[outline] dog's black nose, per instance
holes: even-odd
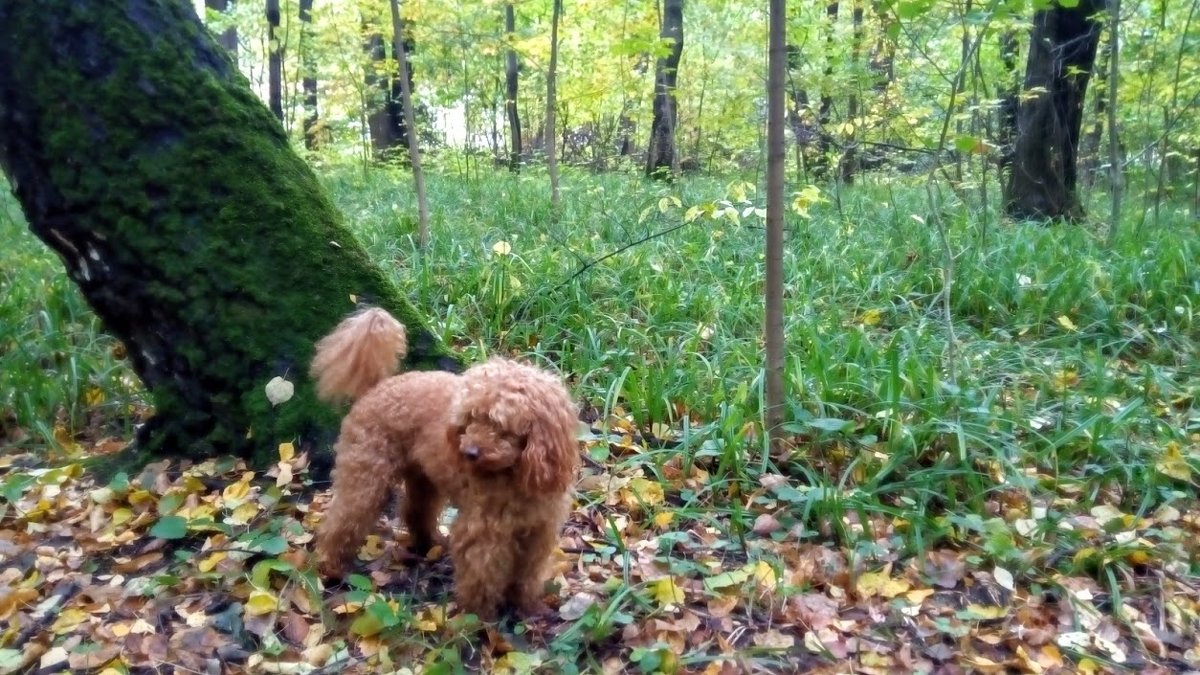
[[[478,447],[474,446],[469,446],[462,451],[466,457],[470,460],[477,460],[480,454]]]

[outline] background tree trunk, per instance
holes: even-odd
[[[282,91],[282,73],[283,49],[279,36],[279,30],[281,17],[280,0],[266,0],[266,15],[268,26],[268,92],[269,108],[279,121],[283,122]]]
[[[368,115],[368,127],[375,160],[383,160],[392,157],[399,151],[407,153],[408,133],[403,106],[402,87],[398,76],[394,75],[385,63],[389,47],[379,27],[369,20],[363,30],[365,35],[364,49],[368,57],[368,63],[365,81],[368,89],[381,92],[382,96],[376,99]],[[409,33],[401,37],[403,48],[407,54],[412,54],[415,46]],[[396,39],[390,41],[393,63],[399,63],[399,57],[396,51]],[[415,88],[411,67],[407,75],[410,91]],[[417,114],[414,110],[414,120]]]
[[[547,94],[546,105],[545,138],[548,170],[551,184],[551,203],[553,213],[557,215],[560,201],[559,178],[557,162],[556,133],[556,77],[558,53],[558,29],[562,11],[562,0],[553,0],[550,59],[547,75]]]
[[[768,64],[767,178],[766,215],[765,323],[764,334],[766,351],[765,374],[765,417],[766,431],[774,447],[778,446],[783,436],[784,406],[784,370],[785,360],[783,314],[783,203],[785,160],[785,86],[788,56],[785,42],[786,6],[785,0],[770,0]]]
[[[1105,0],[1081,0],[1077,6],[1068,8],[1058,5],[1035,13],[1024,85],[1025,96],[1018,107],[1016,139],[1012,166],[1005,190],[1006,211],[1014,218],[1047,218],[1073,220],[1083,216],[1082,204],[1078,198],[1076,156],[1079,145],[1086,88],[1094,65],[1102,24],[1093,17],[1105,8]]]
[[[1018,79],[1017,68],[1019,52],[1019,42],[1015,31],[1005,30],[1000,35],[1000,53],[1006,78],[1000,90],[998,135],[1001,152],[999,165],[1002,175],[1006,175],[1007,170],[1011,168],[1012,160],[1014,154],[1017,131],[1017,118],[1020,88]]]
[[[847,105],[847,118],[854,126],[854,130],[849,133],[839,163],[839,174],[842,181],[848,184],[852,183],[858,169],[857,138],[860,134],[858,79],[854,78],[854,84],[849,95]],[[862,0],[855,0],[852,7],[852,23],[851,68],[858,69],[864,37],[864,9],[862,5]]]
[[[401,84],[402,104],[405,117],[405,129],[416,130],[412,94],[408,73],[409,65],[403,39],[403,23],[400,11],[399,0],[389,0],[393,26],[393,49],[398,55],[398,80]],[[417,133],[407,133],[407,142],[410,164],[414,179],[414,187],[418,203],[418,244],[423,248],[428,247],[430,238],[429,225],[429,211]]]
[[[824,78],[826,83],[822,87],[817,115],[818,141],[818,156],[813,164],[814,173],[823,177],[828,174],[832,142],[832,136],[828,129],[832,116],[833,96],[829,88],[834,70],[835,32],[840,9],[840,3],[836,1],[826,4],[826,18],[825,61]]]
[[[313,52],[312,29],[312,10],[313,0],[299,0],[299,17],[301,22],[300,45],[299,43],[302,77],[303,105],[304,111],[303,128],[304,144],[307,149],[312,150],[317,147],[318,102],[316,68],[315,56]]]
[[[238,34],[236,26],[231,26],[221,32],[218,38],[218,43],[227,51],[236,66],[238,59]],[[225,14],[228,10],[228,0],[205,0],[205,8]]]
[[[354,298],[387,308],[410,327],[409,368],[457,368],[456,361],[424,327],[418,315],[354,240],[309,167],[291,149],[284,131],[199,21],[189,0],[46,0],[36,3],[0,0],[0,160],[34,233],[56,251],[107,329],[125,343],[133,367],[152,395],[157,415],[138,432],[138,450],[203,457],[230,452],[268,463],[282,440],[319,449],[337,433],[337,413],[316,402],[307,374],[315,342],[354,307]],[[277,375],[296,384],[294,397],[273,406],[263,389]]]
[[[675,92],[677,84],[677,74],[683,48],[683,0],[664,0],[660,35],[663,40],[672,40],[671,49],[667,56],[658,59],[656,66],[652,121],[647,152],[646,175],[653,177],[673,176],[677,165],[675,130],[678,116]]]
[[[515,11],[512,1],[505,4],[504,28],[506,38],[509,42],[505,58],[506,91],[505,102],[505,111],[509,126],[510,151],[509,162],[509,169],[514,172],[519,172],[522,152],[521,129],[518,105],[519,81],[519,66],[516,52],[511,43],[515,38]]]

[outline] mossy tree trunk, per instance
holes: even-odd
[[[1014,218],[1077,220],[1084,214],[1077,191],[1077,163],[1086,90],[1095,61],[1102,25],[1095,15],[1105,10],[1106,0],[1082,0],[1072,7],[1058,5],[1035,12],[1022,97],[1017,110],[1017,134],[1005,194],[1006,212]]]
[[[306,374],[316,340],[353,309],[355,299],[387,308],[411,328],[408,368],[457,368],[457,362],[423,326],[418,315],[356,243],[309,167],[293,152],[280,125],[196,17],[189,0],[0,0],[0,158],[34,233],[56,251],[107,329],[125,343],[133,366],[153,397],[157,416],[138,433],[140,453],[176,453],[198,458],[229,452],[262,461],[272,458],[278,442],[291,441],[321,450],[336,432],[337,412],[316,402]],[[295,384],[295,395],[274,406],[263,389],[277,375]]]

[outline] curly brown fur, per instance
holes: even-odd
[[[561,380],[536,367],[497,357],[470,368],[461,375],[439,372],[413,372],[390,376],[404,350],[404,327],[382,310],[374,309],[349,317],[319,343],[312,370],[320,397],[329,401],[345,397],[355,401],[343,422],[335,450],[333,501],[317,534],[318,567],[324,576],[342,578],[394,489],[404,486],[402,514],[414,548],[425,552],[436,541],[438,517],[447,501],[459,509],[450,534],[450,549],[455,571],[455,593],[460,609],[490,621],[506,603],[524,614],[539,609],[547,564],[569,510],[569,491],[579,467],[575,406]]]

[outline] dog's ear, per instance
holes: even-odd
[[[539,420],[534,424],[526,438],[526,443],[518,464],[518,479],[523,490],[530,494],[559,493],[567,490],[573,481],[579,461],[579,448],[575,437],[574,418],[565,414],[561,419],[550,420],[546,419]]]

